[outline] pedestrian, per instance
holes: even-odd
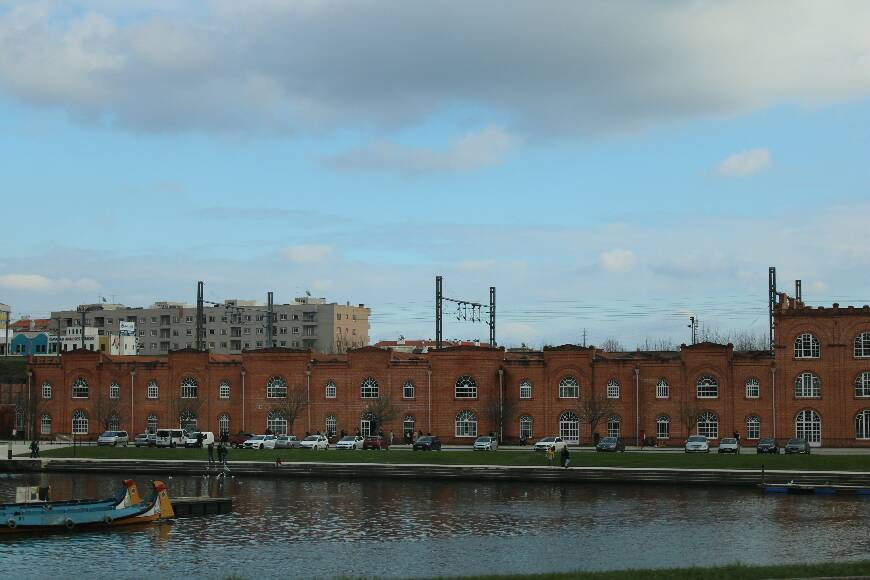
[[[570,464],[570,457],[569,452],[566,445],[562,449],[560,456],[560,463],[563,468],[568,468]]]
[[[220,463],[225,467],[227,466],[227,459],[228,451],[227,447],[221,445],[218,450],[218,455]]]
[[[30,457],[33,458],[39,458],[39,445],[38,440],[34,439],[31,444],[30,447],[31,449],[31,453]]]
[[[551,466],[553,465],[553,461],[555,457],[555,446],[549,446],[546,452],[547,466]]]
[[[208,459],[208,463],[210,469],[214,466],[214,444],[213,442],[209,442],[207,446]]]
[[[197,444],[197,448],[202,448],[203,446],[203,436],[202,432],[197,432],[196,438]]]
[[[389,442],[391,446],[393,443],[394,438],[394,434],[392,430],[389,433]]]

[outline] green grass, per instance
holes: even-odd
[[[681,453],[631,452],[612,454],[574,451],[571,455],[572,467],[697,468],[760,469],[762,465],[767,469],[849,471],[870,472],[870,455],[761,455],[689,455]],[[229,461],[261,461],[274,462],[277,457],[284,462],[361,462],[406,464],[411,463],[465,465],[473,464],[519,466],[546,466],[545,454],[524,450],[509,450],[494,452],[449,451],[437,452],[417,452],[396,449],[388,451],[360,451],[263,450],[232,449],[229,454]],[[56,458],[80,457],[85,458],[116,459],[207,460],[207,451],[202,449],[119,448],[87,446],[74,448],[66,447],[43,451],[41,456]]]
[[[631,570],[600,572],[586,572],[580,571],[534,575],[477,576],[471,578],[482,579],[498,579],[513,578],[536,579],[577,579],[600,580],[632,580],[640,577],[646,580],[695,580],[699,578],[706,580],[744,580],[768,578],[796,578],[858,576],[870,576],[870,561],[846,563],[801,564],[770,566],[757,566],[735,565],[716,567],[703,567],[648,570]]]

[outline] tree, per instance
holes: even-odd
[[[103,430],[109,430],[112,419],[117,418],[119,426],[126,418],[125,409],[126,406],[121,404],[120,399],[113,399],[97,394],[91,411],[93,419],[98,426]]]
[[[693,401],[685,401],[681,404],[680,411],[680,417],[686,429],[686,437],[690,436],[692,428],[697,425],[698,418],[704,410]]]
[[[646,338],[643,344],[638,345],[638,349],[645,351],[674,351],[678,350],[678,345],[673,340],[666,338],[660,337],[654,339]]]
[[[504,430],[505,426],[514,415],[517,407],[517,404],[515,400],[506,396],[502,396],[501,399],[497,398],[490,398],[484,405],[484,413],[490,423],[495,426],[495,431],[500,443],[503,438]]]
[[[371,423],[370,427],[372,432],[376,432],[379,428],[392,421],[398,417],[398,409],[393,405],[390,397],[379,397],[381,398],[371,400],[364,409],[363,414]]]
[[[182,398],[180,390],[169,401],[169,408],[170,416],[177,421],[181,428],[187,428],[187,425],[182,424],[183,420],[188,417],[192,417],[199,420],[199,411],[204,403],[203,399],[198,397]]]
[[[579,401],[577,409],[580,420],[590,425],[590,429],[593,436],[599,423],[613,415],[615,411],[611,401],[599,393],[594,395],[590,393]]]
[[[295,422],[308,406],[308,399],[306,390],[298,385],[287,389],[286,397],[275,401],[271,407],[280,412],[287,421],[288,429],[288,434],[293,432]]]
[[[600,349],[609,352],[625,352],[624,346],[620,343],[618,339],[612,338],[607,338],[600,344]]]

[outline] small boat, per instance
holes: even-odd
[[[173,517],[174,514],[165,484],[160,481],[153,481],[153,494],[147,501],[140,498],[134,484],[125,482],[127,490],[121,500],[110,503],[105,500],[93,500],[81,503],[57,502],[32,503],[5,505],[0,515],[0,533],[43,532],[47,531],[102,528],[113,526],[147,523]]]
[[[17,489],[19,501],[15,503],[0,504],[0,521],[5,521],[4,514],[30,509],[36,510],[59,509],[73,510],[80,509],[90,509],[97,506],[114,507],[121,505],[129,506],[141,501],[136,484],[131,480],[122,480],[123,487],[112,498],[98,499],[86,499],[55,501],[50,501],[46,499],[37,499],[41,497],[47,497],[50,488],[41,488],[25,487]]]
[[[792,482],[778,484],[768,483],[761,484],[760,486],[765,493],[808,495],[853,495],[870,496],[870,487],[853,485],[805,484]]]

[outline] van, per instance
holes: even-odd
[[[156,447],[169,447],[184,446],[185,436],[183,429],[158,429],[157,431],[156,444],[155,442]]]
[[[210,444],[215,444],[214,432],[193,432],[188,434],[184,442],[184,447],[198,447],[198,436],[202,434],[202,446],[206,447]]]

